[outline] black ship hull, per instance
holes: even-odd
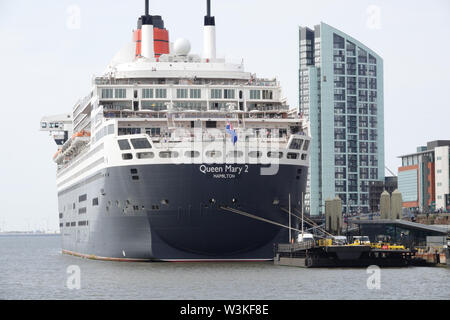
[[[230,165],[172,164],[108,167],[72,187],[59,193],[62,242],[64,252],[90,258],[118,260],[202,261],[249,260],[269,260],[273,258],[273,244],[289,241],[288,231],[289,219],[287,212],[290,194],[292,213],[297,214],[301,209],[301,196],[306,187],[307,167],[281,164],[273,175],[261,175],[262,165],[234,164]],[[292,228],[298,228],[299,222],[294,216],[291,221]]]

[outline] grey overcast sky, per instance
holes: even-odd
[[[385,164],[395,172],[400,164],[398,155],[416,151],[417,146],[436,139],[450,139],[450,58],[450,0],[411,1],[401,0],[276,0],[212,0],[212,10],[216,17],[218,54],[236,60],[244,59],[246,70],[265,77],[278,77],[290,104],[298,106],[298,26],[314,26],[322,21],[354,37],[378,53],[384,58],[385,107]],[[0,162],[1,183],[0,202],[0,228],[9,230],[58,229],[57,199],[55,181],[55,165],[51,159],[57,147],[47,134],[38,132],[41,116],[70,112],[77,99],[89,92],[92,75],[101,73],[114,54],[131,39],[131,33],[144,9],[144,0],[119,1],[115,0],[39,0],[0,0],[0,71],[2,154]],[[181,37],[191,40],[192,52],[202,53],[202,26],[206,0],[150,0],[151,14],[162,14],[172,42]]]

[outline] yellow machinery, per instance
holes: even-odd
[[[319,246],[331,246],[332,244],[332,239],[319,239],[318,242]]]
[[[395,245],[389,245],[389,250],[406,250],[406,248],[402,245],[397,245],[393,244]]]
[[[372,243],[371,246],[373,249],[388,250],[406,250],[405,246],[401,245],[391,244],[389,243],[380,242],[376,243]]]
[[[371,245],[369,238],[366,236],[354,236],[353,238],[353,242],[354,243],[348,244],[352,246],[367,245]]]

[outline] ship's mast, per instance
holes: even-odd
[[[216,38],[215,21],[215,17],[211,16],[211,4],[210,0],[207,0],[207,14],[204,19],[204,43],[203,58],[208,62],[214,61],[216,58]]]

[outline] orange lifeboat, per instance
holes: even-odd
[[[54,154],[53,159],[55,159],[58,155],[59,154],[61,153],[61,149],[60,149]]]
[[[73,134],[71,138],[72,139],[76,138],[77,137],[81,137],[85,136],[89,137],[91,136],[90,132],[88,132],[83,130],[83,131],[78,132]]]

